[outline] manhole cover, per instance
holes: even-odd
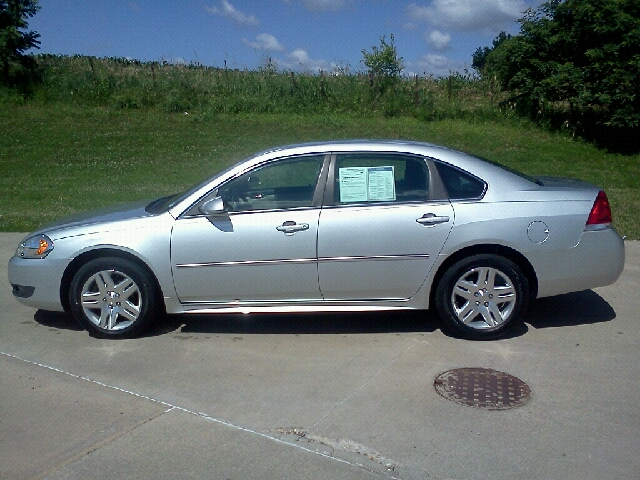
[[[513,408],[526,404],[531,397],[531,391],[527,384],[515,377],[506,373],[490,369],[480,368],[459,368],[442,373],[435,378],[434,387],[438,394],[447,399],[463,405],[492,410],[500,410]]]

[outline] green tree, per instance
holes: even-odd
[[[503,31],[501,31],[492,42],[492,47],[479,47],[472,55],[472,66],[476,71],[482,75],[484,71],[485,66],[488,55],[492,52],[501,44],[506,40],[512,38],[512,34],[507,34]]]
[[[498,77],[503,87],[512,93],[512,102],[535,117],[552,120],[586,134],[606,131],[615,136],[621,131],[636,135],[640,122],[640,13],[640,2],[636,0],[552,0],[542,4],[537,10],[529,9],[519,21],[521,26],[519,34],[503,42],[487,56],[485,69]]]
[[[362,50],[363,57],[362,61],[367,68],[370,79],[370,83],[375,92],[382,95],[391,87],[398,83],[403,67],[403,58],[398,56],[393,34],[390,37],[390,43],[387,43],[384,36],[380,38],[380,46],[372,46],[371,51]]]
[[[37,65],[34,58],[24,52],[32,48],[38,48],[40,35],[36,32],[27,31],[28,25],[27,19],[34,16],[39,9],[38,0],[0,0],[0,83],[12,87],[16,86],[25,87],[35,76]]]

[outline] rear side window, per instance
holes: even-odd
[[[446,189],[450,200],[475,199],[483,196],[485,189],[485,183],[477,178],[463,171],[451,166],[437,162],[438,171]]]

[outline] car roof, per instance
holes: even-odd
[[[360,139],[358,140],[346,140],[304,143],[273,148],[257,154],[252,158],[260,157],[260,161],[276,158],[285,155],[297,155],[319,153],[377,152],[401,153],[418,155],[449,164],[473,174],[490,184],[500,184],[500,187],[506,187],[503,182],[507,183],[510,188],[519,189],[535,188],[533,182],[505,168],[479,157],[443,146],[430,143],[405,140],[388,140]]]
[[[422,142],[403,140],[354,139],[354,140],[325,141],[294,144],[271,148],[256,154],[255,157],[274,153],[279,154],[286,152],[299,151],[307,153],[315,151],[329,152],[332,151],[386,151],[399,152],[403,151],[412,152],[416,150],[432,149],[447,150],[450,149],[433,144]]]
[[[477,157],[439,145],[423,142],[404,140],[390,140],[359,139],[355,140],[345,140],[302,143],[276,147],[259,152],[248,159],[257,159],[261,162],[277,158],[284,155],[298,155],[318,153],[381,152],[416,154],[448,163],[471,172],[489,165],[491,170],[499,168]]]

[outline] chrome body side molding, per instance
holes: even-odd
[[[176,268],[220,267],[235,266],[247,266],[251,265],[256,266],[263,265],[312,263],[317,262],[346,262],[369,261],[402,260],[422,259],[429,258],[429,254],[412,254],[408,255],[389,255],[367,256],[322,257],[317,259],[313,258],[289,259],[259,260],[229,261],[180,264],[176,265]]]

